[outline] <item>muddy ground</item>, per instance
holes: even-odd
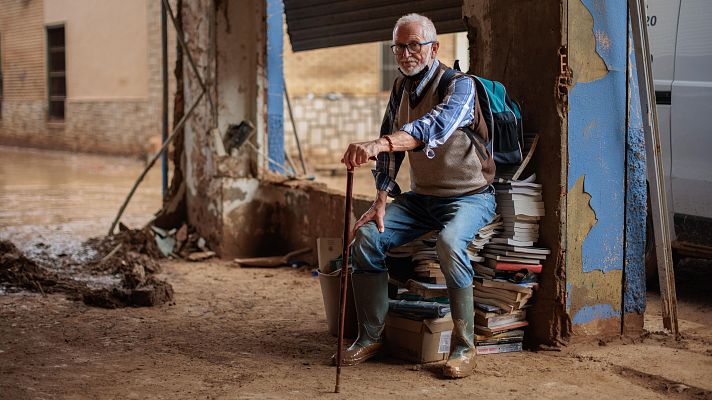
[[[308,268],[242,269],[223,261],[197,263],[164,261],[159,277],[171,283],[175,291],[175,303],[149,308],[101,309],[67,299],[61,294],[7,293],[0,295],[0,399],[98,398],[357,398],[461,398],[472,396],[509,399],[534,398],[568,399],[573,397],[609,399],[630,398],[652,399],[672,398],[687,399],[712,398],[712,316],[704,294],[690,302],[682,302],[679,311],[685,339],[678,341],[660,331],[659,302],[652,293],[646,325],[652,332],[637,340],[625,339],[589,344],[568,345],[559,352],[532,352],[479,356],[477,375],[456,382],[439,378],[439,364],[421,366],[391,358],[342,369],[342,394],[333,395],[335,370],[327,363],[337,341],[327,333],[319,284]]]
[[[570,345],[557,352],[527,352],[479,357],[478,374],[456,382],[439,378],[439,364],[419,366],[391,358],[342,369],[342,394],[333,395],[335,371],[328,363],[337,341],[327,333],[319,283],[307,269],[239,269],[224,261],[203,262],[161,261],[156,278],[170,283],[174,290],[173,301],[154,307],[105,309],[86,305],[82,301],[68,299],[65,293],[14,292],[0,290],[0,399],[139,399],[250,398],[283,399],[342,398],[346,399],[431,398],[533,399],[540,398],[583,399],[658,398],[689,399],[712,398],[712,305],[712,263],[686,262],[676,270],[682,342],[663,334],[658,297],[650,292],[645,324],[649,332],[641,338]],[[61,255],[90,237],[105,234],[120,204],[143,166],[139,163],[116,158],[0,147],[0,240],[10,240],[24,253],[41,260],[43,253]],[[160,205],[160,170],[153,169],[121,219],[131,227],[142,227]],[[364,194],[372,194],[369,171],[363,169],[357,177]],[[335,176],[328,183],[338,189],[343,187],[343,176]]]

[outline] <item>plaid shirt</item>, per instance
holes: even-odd
[[[475,86],[473,80],[465,76],[461,76],[451,81],[443,101],[432,109],[429,113],[399,128],[425,144],[421,150],[417,149],[412,151],[424,151],[429,159],[436,156],[434,149],[446,142],[453,132],[462,127],[470,125],[474,119]],[[372,171],[375,179],[377,191],[386,191],[392,196],[400,194],[401,190],[396,181],[396,177],[402,162],[405,156],[405,152],[382,152],[377,157],[376,168]],[[394,84],[381,128],[380,137],[393,133],[394,125],[402,94],[400,88],[396,88]],[[437,58],[417,87],[415,93],[416,97],[420,96],[430,80],[436,75],[439,68],[439,62]]]

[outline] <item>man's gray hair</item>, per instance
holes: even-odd
[[[395,42],[395,38],[396,32],[399,26],[410,23],[416,23],[420,25],[422,29],[422,34],[425,41],[437,41],[437,35],[435,27],[432,21],[427,17],[416,13],[412,13],[403,16],[397,20],[393,30],[393,42]]]

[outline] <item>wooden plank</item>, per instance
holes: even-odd
[[[517,170],[512,177],[512,180],[518,180],[520,176],[532,158],[537,146],[540,137],[539,134],[536,134],[527,154]]]
[[[661,144],[653,89],[652,73],[645,10],[641,0],[628,0],[632,28],[637,71],[638,83],[648,157],[648,174],[650,189],[652,217],[659,276],[662,315],[664,327],[669,330],[677,337],[679,333],[676,293],[672,260],[669,217],[666,197],[664,177],[661,155]]]

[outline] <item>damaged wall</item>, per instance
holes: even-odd
[[[264,156],[268,153],[273,159],[275,146],[283,150],[280,144],[268,139],[273,132],[268,132],[270,124],[276,134],[282,135],[281,122],[273,120],[281,111],[269,113],[270,105],[268,99],[269,81],[276,74],[280,80],[281,71],[271,72],[267,63],[269,56],[268,42],[282,39],[281,31],[271,39],[268,34],[267,4],[260,0],[248,0],[237,7],[234,2],[202,0],[186,4],[183,10],[184,26],[190,50],[207,85],[216,82],[216,109],[214,114],[207,100],[202,100],[186,127],[185,145],[187,162],[186,174],[189,221],[222,258],[281,255],[295,249],[309,246],[315,249],[316,238],[321,236],[340,237],[342,233],[341,219],[343,215],[344,196],[319,184],[304,182],[288,182],[263,170],[267,167]],[[247,144],[227,155],[218,155],[210,130],[216,126],[220,135],[225,135],[229,124],[238,124],[244,120],[252,122],[256,131],[249,141],[259,149],[259,154]],[[185,103],[188,107],[202,90],[186,63],[184,69],[186,96]],[[360,216],[370,205],[370,200],[354,199],[354,213]],[[282,86],[277,85],[275,95],[282,105]],[[281,47],[272,43],[272,49]]]
[[[224,136],[229,125],[249,120],[255,127],[255,134],[248,139],[255,146],[262,147],[265,142],[265,89],[266,85],[265,58],[265,3],[258,0],[243,2],[239,7],[233,2],[225,1],[201,0],[187,3],[183,9],[183,25],[189,49],[207,86],[215,105],[214,111],[206,97],[201,101],[186,125],[185,138],[188,220],[221,256],[228,256],[235,253],[233,249],[236,226],[242,219],[225,218],[239,211],[243,199],[253,196],[258,184],[259,171],[256,152],[247,144],[227,155],[219,155],[210,129],[216,128],[220,137]],[[186,109],[196,99],[202,89],[186,61],[184,70],[186,99]]]
[[[184,145],[186,160],[185,176],[186,182],[186,195],[188,222],[207,240],[210,247],[215,248],[220,241],[222,233],[221,204],[221,188],[220,181],[215,179],[215,161],[209,134],[211,128],[214,124],[214,116],[206,97],[202,98],[187,121],[184,132]],[[211,82],[215,76],[215,65],[211,48],[213,31],[209,22],[214,14],[214,0],[184,1],[182,11],[182,23],[188,50],[193,59],[200,74],[205,81]],[[184,53],[184,91],[186,113],[198,98],[202,90]],[[207,94],[215,98],[211,88]]]
[[[604,2],[592,0],[569,0],[541,2],[466,0],[462,11],[469,28],[472,73],[504,82],[512,97],[522,103],[525,130],[542,135],[533,161],[537,179],[542,184],[546,215],[541,222],[540,244],[552,249],[552,256],[544,262],[536,304],[528,315],[531,324],[527,339],[536,344],[555,344],[572,332],[588,335],[620,334],[622,311],[630,316],[628,325],[623,326],[624,332],[640,332],[645,304],[643,261],[645,222],[645,157],[636,82],[632,84],[629,102],[626,77],[632,73],[627,62],[627,7],[625,2]]]
[[[568,215],[567,256],[567,305],[572,319],[574,332],[589,335],[614,335],[620,333],[622,309],[622,277],[624,261],[625,197],[626,187],[625,176],[626,118],[627,6],[625,2],[602,2],[590,0],[572,0],[568,2],[569,48],[574,83],[569,96],[570,109],[568,117],[568,150],[569,154],[567,211]]]
[[[511,96],[522,104],[524,116],[524,130],[540,133],[540,141],[533,162],[538,182],[543,183],[543,197],[545,204],[545,216],[541,222],[540,244],[551,249],[552,254],[543,264],[536,304],[528,313],[530,325],[526,338],[532,344],[556,345],[569,334],[570,324],[565,308],[565,250],[563,246],[565,235],[566,145],[566,121],[565,104],[558,94],[557,84],[561,72],[559,50],[564,43],[565,24],[562,3],[553,1],[539,2],[508,0],[464,0],[463,11],[469,29],[471,72],[484,77],[501,81],[505,84]]]
[[[224,220],[232,226],[226,231],[223,257],[250,257],[283,255],[291,251],[306,247],[312,248],[312,254],[305,256],[305,261],[316,263],[316,237],[341,237],[343,233],[344,195],[334,190],[328,189],[324,184],[305,181],[291,181],[281,177],[267,177],[259,182],[228,178],[224,180],[225,194],[232,199],[224,202]],[[352,218],[352,225],[370,206],[373,199],[361,196],[354,196]]]
[[[646,307],[645,247],[646,241],[647,189],[647,179],[645,139],[637,76],[637,72],[632,40],[628,42],[628,65],[627,72],[629,81],[627,142],[626,151],[626,215],[623,307],[623,334],[642,334],[644,314]],[[632,37],[630,29],[628,35]]]

